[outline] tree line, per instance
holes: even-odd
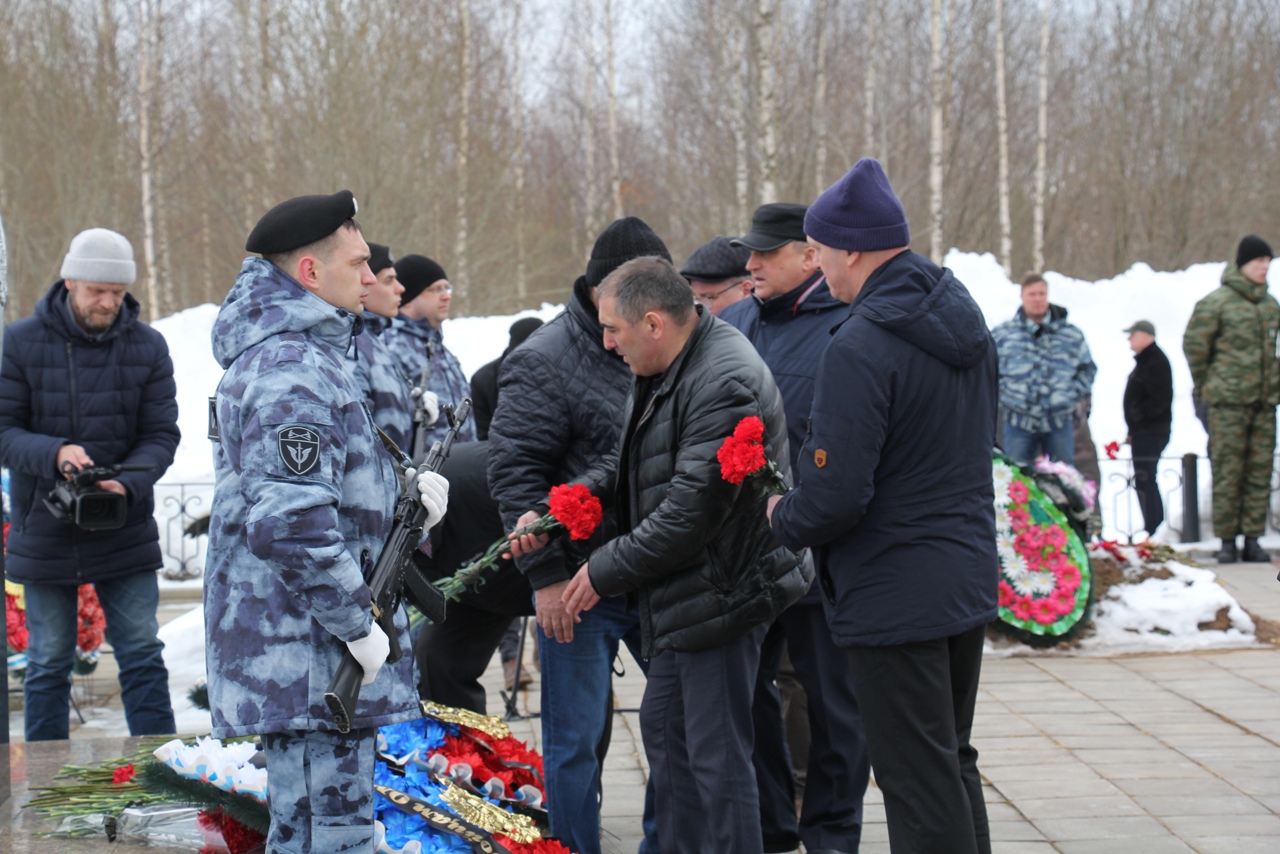
[[[139,263],[138,296],[147,319],[224,296],[235,276],[249,227],[273,203],[300,193],[354,190],[367,238],[437,258],[451,274],[459,314],[503,313],[564,299],[600,228],[621,214],[640,215],[668,241],[677,262],[714,234],[742,234],[756,205],[769,201],[810,201],[862,155],[881,158],[906,207],[916,250],[937,257],[949,247],[994,252],[1012,274],[1040,266],[1090,280],[1115,275],[1139,260],[1164,270],[1227,257],[1244,232],[1280,239],[1280,86],[1280,21],[1270,0],[837,0],[661,0],[650,5],[588,0],[0,0],[0,214],[8,235],[9,320],[27,314],[56,275],[71,235],[95,224],[117,229],[133,240]]]

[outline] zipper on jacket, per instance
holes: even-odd
[[[78,439],[79,433],[78,398],[74,365],[73,345],[71,341],[66,341],[68,364],[72,430],[72,439]]]

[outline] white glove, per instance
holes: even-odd
[[[364,676],[361,681],[361,686],[367,686],[373,683],[381,667],[385,663],[390,651],[389,639],[379,624],[374,620],[369,635],[363,638],[347,642],[347,647],[364,671]]]
[[[420,499],[428,514],[423,530],[430,530],[441,520],[447,511],[449,484],[446,478],[435,472],[427,470],[417,474],[417,484],[420,494]]]
[[[432,426],[438,419],[440,411],[440,405],[438,395],[434,392],[415,387],[411,391],[411,397],[416,400],[421,398],[424,412],[424,426]]]

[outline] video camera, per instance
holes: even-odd
[[[62,467],[63,474],[70,474],[70,479],[59,481],[43,502],[56,519],[73,523],[84,530],[114,530],[123,526],[127,516],[127,496],[98,488],[97,482],[113,479],[125,471],[154,471],[154,464],[126,464],[87,467],[77,470],[74,464],[67,460]]]

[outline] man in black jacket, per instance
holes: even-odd
[[[971,730],[980,674],[985,627],[997,614],[997,566],[991,460],[997,400],[997,355],[992,336],[974,299],[951,272],[910,251],[906,215],[877,160],[866,158],[819,197],[806,213],[805,228],[835,298],[852,303],[849,318],[836,329],[818,367],[808,437],[798,457],[796,489],[770,501],[771,525],[782,544],[813,548],[828,621],[836,643],[849,648],[852,674],[876,781],[884,796],[891,848],[896,851],[980,854],[992,848]]]
[[[611,223],[595,242],[585,275],[576,280],[566,310],[540,328],[505,358],[499,377],[499,398],[490,429],[489,483],[508,531],[536,517],[551,488],[574,479],[614,448],[620,432],[620,417],[633,377],[621,357],[605,348],[596,306],[596,287],[622,263],[641,256],[671,257],[661,239],[639,218],[629,217]],[[602,757],[607,746],[606,732],[612,711],[611,665],[622,641],[645,669],[640,647],[641,633],[636,613],[623,598],[609,599],[575,625],[567,613],[561,596],[570,579],[591,551],[613,536],[617,528],[615,514],[607,512],[594,537],[582,544],[558,538],[538,553],[517,556],[517,566],[533,586],[538,624],[552,641],[539,644],[544,763],[551,832],[579,854],[600,854],[599,799]],[[645,854],[658,850],[647,819]]]
[[[154,511],[153,485],[171,464],[180,438],[173,366],[164,337],[139,320],[140,305],[126,290],[136,277],[132,246],[122,234],[98,227],[76,235],[61,268],[61,277],[37,305],[35,315],[12,323],[5,338],[0,383],[0,463],[12,470],[13,523],[8,544],[7,577],[24,585],[29,638],[25,701],[26,741],[68,739],[70,680],[76,646],[78,587],[93,582],[106,618],[106,633],[118,663],[121,694],[131,735],[172,734],[175,726],[156,615],[159,599],[156,571],[163,566]],[[53,514],[43,500],[58,481],[85,467],[128,463],[150,466],[150,470],[125,472],[96,486],[121,497],[127,507],[122,525],[110,530],[90,530]]]
[[[1155,328],[1149,321],[1139,320],[1127,330],[1131,348],[1135,354],[1135,367],[1127,381],[1123,401],[1124,414],[1129,433],[1126,441],[1131,445],[1134,464],[1134,481],[1144,519],[1144,527],[1150,537],[1164,520],[1164,509],[1156,477],[1159,457],[1170,440],[1172,416],[1172,377],[1170,362],[1155,341]]]
[[[805,592],[813,576],[804,560],[775,541],[765,520],[766,489],[750,479],[735,485],[723,478],[716,454],[741,421],[751,416],[762,422],[764,452],[786,479],[790,473],[782,398],[766,365],[745,337],[694,303],[688,284],[666,259],[640,258],[623,265],[602,284],[598,297],[605,346],[621,355],[637,378],[622,414],[623,434],[615,450],[578,479],[618,513],[618,535],[592,553],[565,590],[564,602],[575,621],[608,596],[638,599],[643,655],[652,660],[641,710],[641,732],[655,785],[659,838],[663,852],[759,852],[763,847],[752,757],[751,699],[766,625]]]
[[[509,344],[499,357],[477,369],[471,378],[472,417],[474,421],[478,440],[487,440],[492,419],[497,406],[499,374],[503,362],[509,354],[543,324],[542,320],[536,317],[527,317],[514,321],[509,330]]]

